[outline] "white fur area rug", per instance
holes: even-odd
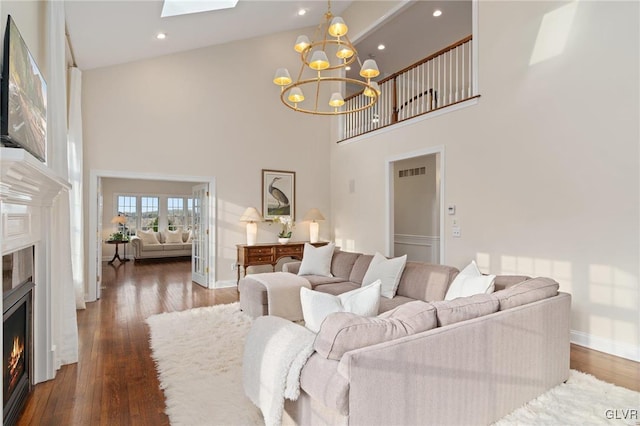
[[[238,303],[229,304],[151,316],[146,320],[150,327],[150,344],[158,372],[161,387],[164,391],[166,402],[166,411],[172,425],[265,425],[260,410],[244,395],[242,379],[242,365],[244,343],[252,322],[251,318],[240,311]],[[496,426],[517,425],[636,425],[640,414],[640,393],[599,381],[592,376],[572,370],[569,380],[544,394],[497,422]]]
[[[241,368],[245,338],[251,326],[252,319],[241,311],[238,303],[153,315],[146,320],[150,327],[150,343],[161,386],[165,394],[166,412],[172,425],[257,425],[264,424],[261,412],[244,394]]]

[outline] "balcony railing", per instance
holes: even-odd
[[[381,93],[376,105],[360,112],[346,115],[343,122],[340,141],[348,139],[452,105],[474,97],[472,71],[472,36],[469,36],[379,81]],[[360,92],[345,99],[350,106],[367,104],[367,98]]]

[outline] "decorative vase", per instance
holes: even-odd
[[[280,237],[279,236],[278,241],[281,244],[287,244],[290,240],[290,238],[286,238]]]

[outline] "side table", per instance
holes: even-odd
[[[106,240],[105,243],[110,244],[115,244],[115,253],[112,259],[107,263],[109,264],[113,264],[113,262],[117,259],[121,262],[126,262],[130,260],[126,258],[126,244],[129,243],[129,240]],[[120,258],[118,250],[120,244],[123,244],[123,257],[125,258]]]

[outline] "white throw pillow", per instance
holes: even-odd
[[[160,244],[157,238],[156,233],[152,230],[144,231],[146,230],[137,230],[136,235],[142,240],[144,244]]]
[[[316,291],[303,287],[300,290],[300,296],[303,315],[306,327],[315,333],[319,331],[322,323],[329,314],[337,312],[350,312],[355,314],[369,317],[378,315],[380,299],[380,293],[381,283],[378,281],[368,286],[356,289],[336,296],[331,294]]]
[[[369,285],[377,280],[381,280],[381,296],[391,299],[395,296],[403,270],[406,264],[407,255],[395,258],[388,259],[380,253],[376,253],[373,258],[362,281],[362,287]]]
[[[302,262],[299,269],[298,275],[315,275],[328,277],[332,277],[331,270],[331,263],[334,251],[335,245],[334,243],[330,243],[324,246],[317,247],[305,242]]]
[[[192,243],[192,230],[188,230],[183,233],[183,239],[185,243]]]
[[[472,261],[469,265],[462,270],[456,277],[450,286],[445,296],[445,300],[452,300],[459,297],[463,297],[486,293],[489,294],[493,292],[495,286],[494,285],[495,275],[482,275],[475,261]]]
[[[178,230],[171,231],[173,230],[168,230],[164,231],[164,235],[165,243],[183,243],[182,235],[183,233],[181,229],[178,229]]]

